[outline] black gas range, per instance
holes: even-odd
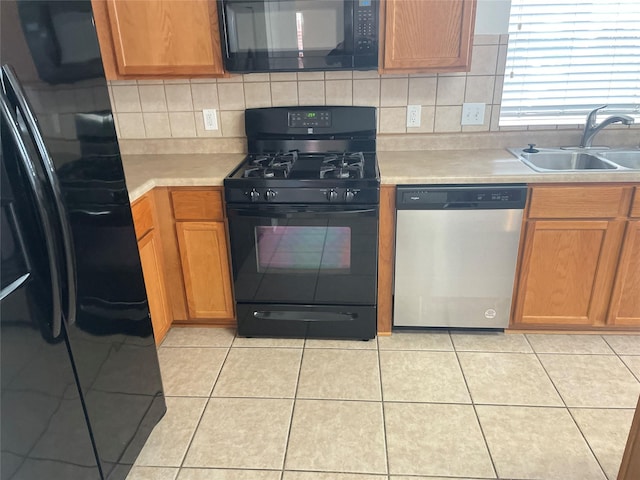
[[[371,339],[376,333],[377,240],[379,207],[379,174],[375,154],[376,116],[374,107],[281,107],[246,110],[245,118],[249,155],[224,181],[230,240],[239,335],[250,336]]]
[[[240,203],[329,203],[333,204],[350,203],[379,203],[379,183],[380,183],[375,151],[376,140],[375,109],[371,107],[277,107],[246,110],[245,122],[248,139],[249,155],[224,181],[227,202]]]

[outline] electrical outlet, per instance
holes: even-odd
[[[218,130],[218,125],[217,114],[216,109],[203,109],[204,126],[205,130]]]
[[[420,127],[421,123],[421,105],[408,105],[407,110],[407,114],[406,127]]]
[[[485,107],[485,103],[463,103],[462,110],[462,114],[461,125],[484,125]]]

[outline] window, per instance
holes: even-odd
[[[580,124],[584,122],[586,113],[597,106],[608,104],[607,113],[629,113],[640,122],[640,0],[512,0],[506,70],[499,126]]]

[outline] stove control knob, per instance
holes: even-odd
[[[260,198],[260,194],[257,190],[253,189],[249,192],[247,192],[247,194],[252,202],[255,202],[259,200]]]
[[[350,202],[351,200],[352,202],[355,197],[355,192],[349,189],[347,189],[345,193],[345,201]]]
[[[337,200],[338,198],[338,194],[335,189],[332,189],[328,191],[326,195],[329,202],[333,202]]]
[[[273,201],[275,198],[277,194],[277,192],[273,190],[269,189],[265,192],[265,197],[267,201]]]

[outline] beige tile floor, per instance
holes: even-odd
[[[615,480],[640,389],[640,336],[482,334],[454,332],[399,333],[367,342],[239,338],[229,329],[173,328],[158,351],[169,410],[149,439],[127,480],[417,480],[422,479]]]

